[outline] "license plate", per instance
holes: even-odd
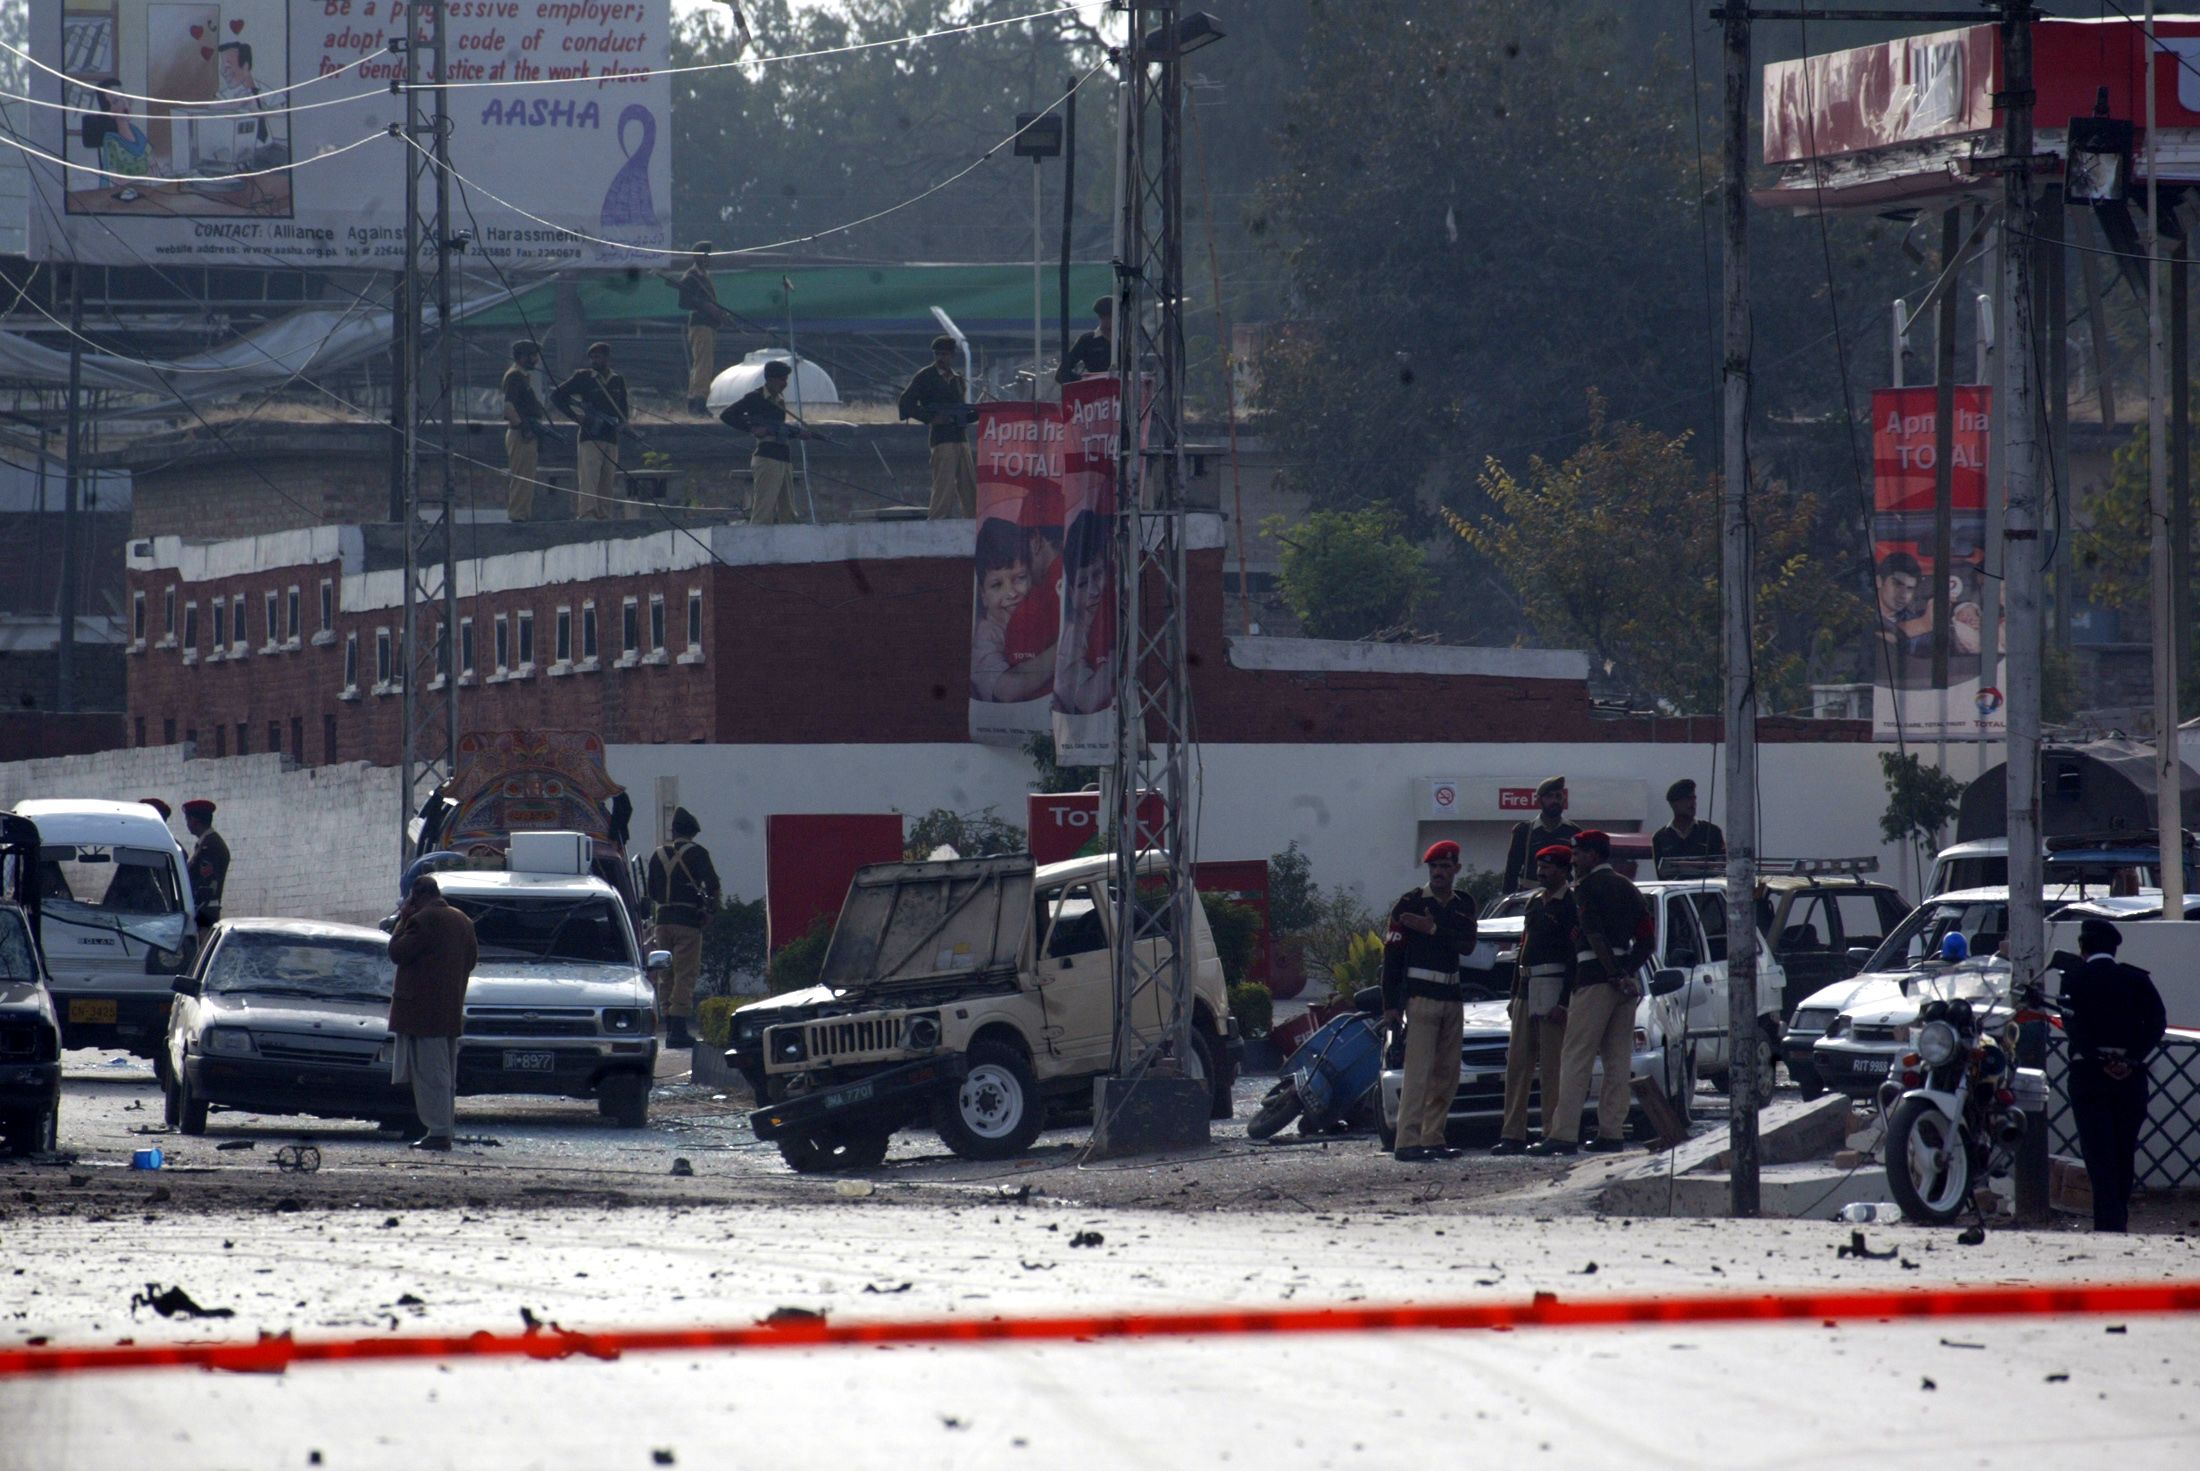
[[[1876,1058],[1860,1057],[1852,1059],[1851,1066],[1853,1071],[1859,1074],[1874,1076],[1886,1075],[1891,1069],[1891,1060]]]
[[[867,1081],[852,1084],[832,1090],[823,1098],[826,1109],[837,1109],[872,1100],[876,1095],[876,1084]]]
[[[556,1053],[545,1051],[518,1051],[508,1050],[503,1053],[502,1065],[505,1071],[553,1072],[555,1068]]]
[[[71,999],[69,1003],[68,1021],[78,1024],[114,1024],[118,1021],[116,1000],[110,999]]]

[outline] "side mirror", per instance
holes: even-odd
[[[1682,969],[1667,967],[1654,972],[1649,989],[1652,996],[1657,997],[1671,995],[1684,989],[1687,981],[1686,972]]]
[[[393,933],[396,926],[396,920],[394,914],[384,917],[377,922],[379,928],[386,934]]]
[[[1873,952],[1873,948],[1865,946],[1851,946],[1846,952],[1847,958],[1860,966],[1868,962]]]
[[[171,989],[174,994],[196,998],[202,994],[202,984],[198,976],[177,976],[171,983]]]
[[[646,969],[653,972],[670,968],[673,956],[669,950],[658,949],[649,951],[646,958]]]

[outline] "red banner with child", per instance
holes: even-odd
[[[1065,437],[1062,458],[1062,587],[1061,636],[1056,647],[1052,721],[1057,760],[1063,765],[1103,765],[1112,762],[1115,746],[1117,461],[1121,420],[1119,381],[1113,376],[1093,376],[1064,386],[1061,413]]]
[[[1061,609],[1063,527],[1062,494],[1064,423],[1059,406],[1050,402],[999,402],[979,405],[975,431],[977,510],[969,707],[971,739],[984,743],[1017,744],[1048,729],[1056,676]]]

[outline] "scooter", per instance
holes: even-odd
[[[1257,1140],[1271,1137],[1297,1116],[1301,1134],[1316,1134],[1346,1128],[1364,1120],[1377,1104],[1384,1049],[1380,987],[1369,987],[1354,995],[1355,1011],[1335,1017],[1311,1035],[1287,1058],[1281,1078],[1271,1089],[1247,1127],[1247,1137]]]

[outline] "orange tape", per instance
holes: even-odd
[[[1563,1301],[1546,1292],[1524,1302],[1312,1309],[1224,1310],[957,1320],[880,1321],[830,1324],[821,1319],[757,1326],[571,1331],[553,1328],[516,1334],[394,1335],[371,1338],[299,1339],[283,1333],[248,1342],[0,1349],[0,1379],[99,1371],[192,1367],[273,1374],[307,1363],[488,1358],[564,1359],[575,1355],[611,1360],[628,1353],[1004,1342],[1087,1342],[1105,1339],[1641,1325],[1965,1317],[2127,1316],[2200,1313],[2200,1282],[2165,1284],[2049,1287],[1966,1287],[1913,1292],[1869,1291],[1668,1297],[1608,1297]]]

